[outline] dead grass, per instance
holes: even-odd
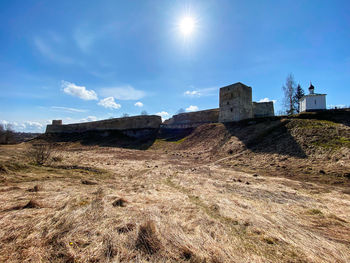
[[[259,172],[257,176],[212,163],[207,163],[197,158],[198,154],[178,152],[174,155],[156,151],[125,150],[116,148],[80,148],[75,145],[73,150],[62,151],[62,161],[60,165],[46,166],[31,165],[19,158],[18,149],[0,148],[0,160],[7,170],[6,179],[0,186],[0,223],[0,262],[209,262],[350,262],[350,197],[342,186],[333,186],[324,191],[324,186],[314,183],[305,183],[280,177],[269,177]],[[96,182],[99,184],[83,184],[82,181]]]

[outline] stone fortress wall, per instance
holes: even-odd
[[[200,111],[193,112],[183,113],[178,114],[169,119],[164,121],[162,127],[165,128],[173,128],[177,129],[186,128],[193,128],[205,123],[214,123],[218,122],[219,118],[219,108],[215,108],[217,109],[212,109]]]
[[[53,120],[52,124],[47,126],[46,133],[70,133],[75,132],[96,131],[117,130],[122,131],[146,129],[159,129],[162,122],[160,116],[154,115],[147,115],[143,116],[138,116],[130,117],[116,118],[98,121],[70,124],[62,125],[62,120]]]
[[[274,105],[272,101],[268,102],[253,102],[253,106],[252,104],[254,118],[265,117],[274,116]]]
[[[170,119],[165,121],[162,126],[164,128],[193,128],[205,123],[231,122],[254,118],[274,116],[274,107],[273,102],[252,102],[252,88],[239,82],[234,84],[220,88],[220,108],[179,114],[175,115]]]
[[[176,129],[193,128],[205,123],[230,122],[238,121],[246,119],[262,117],[274,116],[274,109],[273,102],[252,102],[252,88],[239,82],[220,89],[220,108],[177,114],[162,123],[161,116],[151,115],[146,115],[120,118],[116,118],[98,121],[63,125],[61,120],[53,120],[51,125],[47,125],[46,133],[66,133],[92,131],[101,131],[118,130],[130,136],[137,137],[160,128],[171,129]]]

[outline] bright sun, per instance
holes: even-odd
[[[184,17],[180,22],[179,27],[181,32],[184,36],[188,36],[191,35],[194,30],[195,26],[195,20],[191,17]]]

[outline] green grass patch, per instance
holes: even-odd
[[[313,215],[323,215],[322,211],[318,209],[309,209],[307,212],[308,214]]]
[[[298,120],[294,120],[296,126],[307,129],[313,128],[326,127],[334,127],[338,125],[338,124],[328,120],[310,120],[300,119]]]
[[[345,147],[350,148],[350,139],[345,137],[339,136],[335,136],[331,138],[326,138],[329,140],[319,140],[311,143],[316,146],[329,149],[337,149],[341,147]]]

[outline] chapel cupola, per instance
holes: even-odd
[[[309,94],[314,94],[314,87],[310,81]]]

